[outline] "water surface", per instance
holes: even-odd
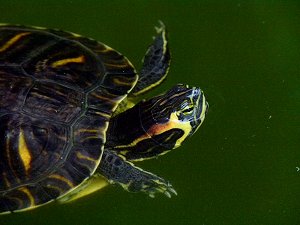
[[[75,32],[103,41],[123,53],[139,68],[141,59],[154,33],[154,27],[159,19],[165,23],[169,31],[170,46],[172,53],[172,62],[168,80],[152,93],[159,93],[180,82],[202,87],[210,104],[210,109],[205,122],[196,134],[179,149],[157,159],[138,163],[141,167],[160,175],[169,180],[177,190],[179,196],[169,199],[160,195],[153,200],[142,194],[130,194],[115,186],[109,186],[100,192],[70,204],[63,205],[51,204],[33,211],[0,217],[0,225],[75,224],[203,224],[207,225],[232,224],[286,224],[300,224],[300,137],[300,80],[299,76],[300,70],[300,4],[295,1],[287,1],[283,3],[267,1],[254,1],[250,4],[237,1],[230,1],[222,3],[210,1],[48,1],[2,1],[0,7],[1,11],[0,22],[24,24],[58,28]]]

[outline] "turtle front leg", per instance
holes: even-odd
[[[112,152],[105,150],[103,154],[101,162],[98,169],[98,172],[109,180],[110,183],[116,183],[122,186],[126,190],[130,192],[144,192],[150,196],[150,197],[154,197],[156,193],[162,193],[169,197],[173,194],[177,195],[171,184],[163,179],[149,172],[145,171],[140,168],[134,166],[132,163],[125,161],[125,158],[119,156]]]
[[[166,78],[170,64],[170,52],[168,44],[167,36],[167,32],[164,24],[160,21],[159,27],[155,27],[157,32],[157,34],[153,42],[149,47],[144,57],[143,61],[143,65],[141,69],[138,81],[134,88],[130,93],[130,96],[136,96],[144,93],[158,85]]]

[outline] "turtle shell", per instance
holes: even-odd
[[[50,201],[66,194],[73,190],[94,173],[101,160],[109,119],[119,103],[123,100],[136,83],[137,75],[134,68],[126,58],[116,51],[103,44],[76,34],[55,30],[20,26],[0,25],[0,174],[0,212],[13,211],[32,208]]]

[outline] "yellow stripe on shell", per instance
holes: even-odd
[[[31,165],[30,166],[32,159],[31,153],[26,143],[24,132],[21,130],[20,129],[18,144],[18,153],[23,164],[25,171],[25,172],[27,175]]]
[[[129,66],[126,64],[119,64],[107,63],[103,63],[104,65],[112,67],[121,68],[126,68]]]
[[[129,83],[125,81],[126,82],[122,81],[122,79],[125,80],[123,78],[119,79],[121,78],[113,78],[113,83],[117,84],[118,85],[127,86],[131,86],[132,84],[130,81]]]
[[[1,47],[0,48],[0,52],[4,52],[6,50],[18,41],[23,37],[28,35],[32,32],[22,32],[24,33],[20,33],[16,35],[9,40]]]
[[[81,133],[88,133],[89,135],[89,136],[82,138],[81,141],[86,141],[90,139],[100,139],[98,138],[104,139],[104,135],[105,131],[104,130],[99,128],[100,129],[80,129],[75,132],[75,135],[81,135]]]
[[[95,92],[94,92],[90,95],[101,100],[110,102],[114,103],[117,101],[113,98],[108,97],[101,95],[100,95]]]
[[[25,187],[21,187],[20,189],[19,187],[19,191],[20,191],[26,194],[29,200],[30,204],[30,206],[34,206],[35,205],[35,201],[33,196],[29,189]]]
[[[85,62],[85,58],[82,54],[81,56],[73,58],[68,58],[60,60],[57,61],[52,63],[51,66],[51,67],[55,67],[53,68],[65,65],[69,63],[83,63]]]
[[[97,115],[105,118],[106,119],[110,119],[110,114],[106,113],[107,112],[95,111],[97,112],[92,112]]]
[[[48,177],[51,178],[59,180],[65,183],[70,187],[73,188],[74,186],[74,185],[71,181],[64,177],[60,175],[56,174],[53,174]]]
[[[101,129],[80,129],[76,131],[75,134],[84,133],[97,133],[101,132]],[[103,130],[102,133],[104,132]]]
[[[80,152],[77,152],[76,154],[77,158],[86,160],[91,161],[96,163],[97,161],[94,159],[90,157],[84,155]]]

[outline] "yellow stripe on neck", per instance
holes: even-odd
[[[171,114],[169,122],[168,122],[164,124],[157,124],[151,127],[149,131],[147,133],[151,136],[162,134],[162,133],[172,129],[177,129],[175,128],[182,130],[184,133],[176,142],[173,149],[179,147],[182,143],[187,137],[190,133],[192,129],[190,122],[181,122],[176,114],[176,112],[175,112]]]
[[[175,112],[171,114],[170,119],[167,123],[161,124],[156,124],[152,126],[149,130],[147,130],[145,134],[144,134],[127,145],[123,145],[117,146],[114,148],[118,149],[136,146],[138,143],[146,139],[152,138],[165,132],[172,129],[180,129],[185,132],[184,133],[176,142],[174,146],[174,148],[175,148],[179,147],[189,134],[192,129],[190,122],[183,122],[179,121],[178,117]],[[125,150],[123,153],[128,151]]]

